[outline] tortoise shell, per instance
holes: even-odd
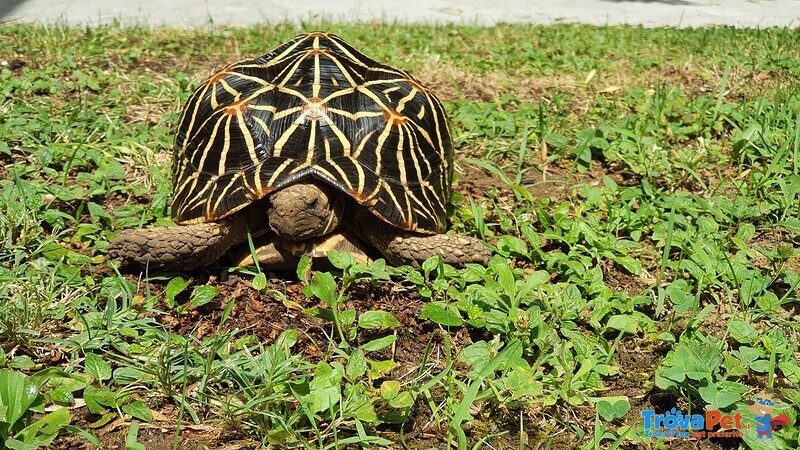
[[[427,233],[440,233],[446,229],[446,203],[449,198],[453,169],[453,149],[443,106],[433,93],[404,71],[373,61],[333,34],[315,32],[298,36],[262,57],[232,64],[206,80],[193,94],[185,106],[177,132],[174,156],[175,189],[172,206],[174,221],[183,224],[214,221],[230,215],[274,191],[307,177],[320,179],[341,190],[388,223],[403,229]]]

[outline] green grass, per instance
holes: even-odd
[[[431,259],[419,269],[357,264],[344,253],[330,256],[334,271],[309,274],[306,262],[282,280],[259,270],[218,268],[181,274],[121,275],[103,259],[107,244],[121,229],[168,222],[172,134],[182,104],[201,80],[229,62],[265,53],[302,30],[289,26],[193,30],[48,27],[6,24],[0,30],[0,260],[0,373],[8,388],[0,388],[0,447],[72,446],[83,441],[136,448],[216,448],[234,439],[280,448],[448,448],[695,448],[695,441],[646,438],[640,411],[738,411],[752,424],[746,401],[770,387],[784,396],[775,409],[796,422],[799,407],[798,290],[800,283],[800,54],[798,31],[717,28],[690,30],[574,26],[422,27],[324,24],[308,28],[333,31],[377,60],[409,70],[440,95],[450,114],[461,173],[453,200],[453,229],[485,239],[496,252],[490,264],[457,270]],[[713,441],[712,448],[796,448],[800,439],[795,425],[776,432],[768,447],[749,429],[743,439]],[[8,408],[10,397],[26,399]]]

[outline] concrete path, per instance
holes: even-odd
[[[94,25],[111,22],[116,19],[127,25],[206,26],[210,24],[246,25],[258,23],[294,22],[345,21],[424,23],[453,23],[491,25],[501,22],[518,22],[544,24],[574,22],[598,25],[639,24],[650,26],[692,27],[718,25],[759,28],[778,26],[797,27],[800,23],[800,0],[498,0],[194,0],[0,0],[0,21],[40,22]]]

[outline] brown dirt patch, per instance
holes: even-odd
[[[555,92],[569,92],[576,91],[582,84],[577,79],[566,77],[544,77],[540,79],[528,76],[494,72],[480,73],[469,73],[458,67],[429,62],[413,75],[434,92],[441,100],[451,102],[462,100],[487,102],[495,100],[506,94],[512,94],[524,101],[537,101],[542,98],[551,96]]]

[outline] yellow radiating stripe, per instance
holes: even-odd
[[[175,193],[176,193],[175,197],[179,197],[178,193],[182,193],[188,183],[190,183],[194,177],[193,175],[189,175],[184,178],[186,170],[183,165],[179,171],[179,176],[178,180],[182,180],[179,186],[178,184],[175,189]]]
[[[278,139],[275,143],[274,147],[273,156],[277,157],[281,156],[282,151],[283,147],[291,136],[296,130],[302,121],[303,116],[301,114],[292,124]]]
[[[218,120],[215,125],[210,136],[208,141],[202,152],[200,161],[197,168],[198,172],[210,172],[205,169],[205,161],[207,157],[209,152],[209,148],[213,145],[219,127],[221,123],[221,120]]]
[[[299,99],[304,103],[308,103],[309,99],[302,93],[285,86],[278,86],[278,91],[285,94],[293,96]]]
[[[242,94],[241,93],[230,86],[224,78],[217,83],[220,84],[223,88],[223,89],[233,96],[234,96],[234,101],[238,101],[238,97]]]
[[[260,175],[261,171],[263,167],[264,163],[260,163],[254,171],[253,174],[254,179],[253,179],[255,187],[255,193],[259,194],[263,194],[263,188]],[[268,158],[265,162],[269,160]]]
[[[405,186],[408,182],[405,165],[405,160],[403,154],[403,146],[405,139],[405,132],[404,134],[405,127],[401,126],[397,128],[398,141],[396,151],[395,153],[397,161],[400,177],[401,183]]]
[[[330,179],[335,180],[336,178],[329,172],[323,168],[318,166],[317,165],[314,169]],[[346,177],[343,178],[350,188],[352,191],[352,188],[348,181]],[[333,166],[338,168],[338,166]]]
[[[343,181],[347,186],[350,191],[355,191],[351,182],[344,171],[340,166],[329,159],[328,161],[340,175],[339,179]],[[328,171],[324,171],[331,179],[337,179],[337,178],[333,177]],[[318,165],[317,168],[318,170],[323,171]],[[359,187],[358,192],[360,193],[361,189]]]
[[[444,169],[442,173],[446,174],[450,164],[446,157],[445,145],[442,134],[440,130],[441,125],[439,120],[442,119],[445,131],[449,134],[449,130],[444,109],[440,102],[432,94],[425,94],[434,113],[433,114],[435,129],[438,145],[436,147],[439,151],[441,163]],[[428,133],[424,130],[420,129],[426,136]],[[446,189],[450,187],[447,185]]]
[[[362,166],[357,162],[353,161],[354,166],[358,174],[358,187],[357,192],[363,196],[363,193],[365,185],[365,174]],[[348,186],[352,189],[351,187],[348,182]]]
[[[218,165],[218,175],[222,176],[225,172],[225,167],[228,154],[230,147],[230,129],[232,117],[233,116],[227,115],[224,131],[224,141],[223,148],[220,154]]]
[[[298,54],[292,55],[279,63],[284,65],[277,74],[273,76],[271,81],[274,83],[274,81],[285,77],[286,74],[292,72],[292,61],[302,61],[303,55],[305,53],[299,52]]]
[[[427,182],[423,184],[423,188],[431,192],[431,193],[438,204],[441,210],[446,210],[445,202],[449,199],[443,199],[440,194],[434,190],[432,185]],[[433,214],[432,217],[436,217]],[[426,198],[428,198],[427,196],[426,194]]]
[[[243,175],[240,173],[230,179],[232,180],[225,186],[221,192],[214,196],[209,198],[207,203],[208,207],[207,217],[211,217],[213,212],[218,211],[220,203],[226,198],[228,190],[235,184],[236,179]],[[212,199],[216,199],[215,200],[212,207]]]
[[[377,130],[372,130],[360,141],[356,151],[356,154],[351,156],[352,159],[357,159],[360,154],[364,149],[368,141],[371,137],[373,134],[377,132]]]
[[[383,144],[391,132],[391,124],[386,124],[382,133],[378,138],[376,148],[372,150],[375,151],[377,155],[377,167],[380,168],[381,164],[381,151]],[[364,148],[364,146],[360,146],[357,150],[352,156],[353,159],[359,159],[360,155]],[[375,171],[379,174],[379,169]]]
[[[306,160],[305,162],[306,166],[310,166],[313,160],[314,155],[316,146],[316,131],[318,127],[318,121],[313,121],[311,125],[310,135],[309,137],[307,151]]]
[[[335,39],[330,39],[339,49],[342,53],[346,55],[348,59],[357,64],[365,68],[372,69],[373,67],[369,65],[365,62],[360,60],[357,56],[352,53],[345,47],[341,44],[339,40]]]
[[[303,110],[303,106],[296,106],[298,107],[289,108],[279,111],[274,112],[273,121],[281,119],[295,113],[299,112]]]
[[[329,139],[327,137],[323,137],[323,144],[325,151],[325,160],[329,162],[332,158],[331,153],[331,148]]]
[[[248,152],[251,159],[253,165],[257,164],[259,161],[258,157],[255,151],[255,145],[250,131],[246,125],[244,118],[244,114],[241,110],[237,112],[236,116],[239,128],[244,137]]]
[[[252,117],[251,115],[251,121],[252,120],[258,124],[264,131],[266,136],[269,137],[270,135],[270,130],[267,124],[257,116],[253,115]]]
[[[304,60],[306,56],[302,54],[298,59],[296,63],[291,68],[283,79],[278,85],[280,87],[285,87],[288,83],[289,79],[295,74],[297,70]]]
[[[409,197],[409,191],[407,186],[404,186],[404,196],[406,207],[406,211],[404,223],[405,227],[403,228],[412,228],[416,225],[413,219],[413,215],[410,198]]]
[[[385,189],[394,203],[398,212],[399,210],[402,216],[403,214],[403,208],[400,204],[387,182],[382,178],[380,178],[380,183]],[[408,219],[403,215],[403,220],[404,224]]]
[[[412,88],[408,95],[401,99],[398,103],[396,110],[398,113],[402,113],[406,103],[415,97],[418,91],[414,88],[412,86]]]
[[[412,152],[412,156],[414,160],[415,166],[420,173],[420,179],[422,179],[421,168],[419,164],[419,158],[421,158],[425,164],[427,170],[426,171],[429,175],[432,171],[432,167],[429,159],[425,152],[421,151],[421,147],[416,135],[413,131],[409,131],[413,142]],[[413,130],[418,130],[421,128],[410,122],[403,125],[407,126]]]
[[[293,54],[296,48],[302,44],[308,38],[301,38],[303,39],[298,39],[298,41],[291,45],[285,50],[280,54],[272,58],[270,61],[263,65],[260,65],[260,67],[268,67],[276,65],[281,63],[284,58]]]
[[[245,99],[243,101],[249,102],[262,95],[263,94],[273,90],[277,89],[277,86],[270,84],[268,84],[252,93]],[[272,106],[273,108],[274,110],[274,106]]]
[[[327,111],[347,118],[353,120],[362,119],[360,118],[377,117],[384,116],[384,111],[369,112],[371,111],[362,111],[354,113],[336,108],[328,108]]]
[[[293,160],[287,159],[277,168],[268,181],[267,186],[270,188],[278,177],[292,161]]]
[[[323,117],[327,124],[330,130],[335,134],[342,144],[344,156],[350,156],[352,148],[352,144],[348,138],[336,125],[326,113]],[[327,159],[330,160],[330,155],[329,153]]]
[[[340,70],[340,71],[350,84],[351,87],[355,88],[358,84],[351,76],[339,59],[339,58],[332,56],[328,56]]]
[[[436,148],[442,149],[441,143],[441,138],[440,135],[438,139],[439,145],[434,142],[431,137],[427,130],[414,124],[415,129],[416,128],[420,135],[422,135],[431,147]],[[438,127],[436,133],[438,136]]]
[[[394,87],[399,83],[404,83],[402,82],[408,83],[408,78],[401,76],[397,77],[399,78],[383,79],[373,80],[365,82],[360,86],[370,88],[374,86],[386,85],[390,87]]]
[[[244,74],[240,72],[231,72],[228,74],[263,86],[271,86],[272,84],[268,81],[262,78],[250,75]],[[255,67],[260,68],[260,65],[247,66],[246,65],[237,66],[232,68],[235,69],[250,67]]]
[[[185,139],[182,146],[182,150],[185,152],[189,142],[190,142],[190,138],[194,125],[201,102],[202,99],[206,94],[208,90],[207,84],[203,89],[194,95],[190,98],[189,103],[191,103],[194,99],[195,103],[192,113],[190,121],[186,129]],[[188,112],[188,107],[184,115],[181,119],[180,124],[184,123],[186,115]]]
[[[393,110],[393,108],[382,101],[379,95],[369,89],[368,89],[361,86],[357,88],[358,91],[363,93],[369,97],[374,101],[384,110]]]
[[[214,177],[206,183],[195,195],[187,199],[186,204],[186,209],[191,209],[195,206],[201,205],[203,203],[205,196],[205,192],[215,184],[216,177]],[[192,188],[193,192],[196,188],[196,184]],[[199,178],[196,178],[195,182],[199,181]]]
[[[314,57],[315,63],[314,76],[314,80],[312,86],[312,97],[319,97],[319,93],[321,88],[320,79],[320,58],[318,54],[315,54]],[[318,43],[318,37],[316,41]]]
[[[424,203],[419,200],[410,189],[406,189],[407,198],[412,198],[417,205],[423,209],[421,211],[415,208],[418,216],[426,217],[432,219],[436,222],[436,217],[433,213],[427,206],[430,206],[430,203]]]
[[[219,103],[217,100],[217,93],[216,95],[217,90],[216,85],[219,83],[215,83],[212,85],[211,92],[211,96],[210,102],[213,110],[217,109],[219,105]]]
[[[274,105],[250,105],[247,107],[254,110],[267,111],[272,113],[274,114],[278,111]]]

